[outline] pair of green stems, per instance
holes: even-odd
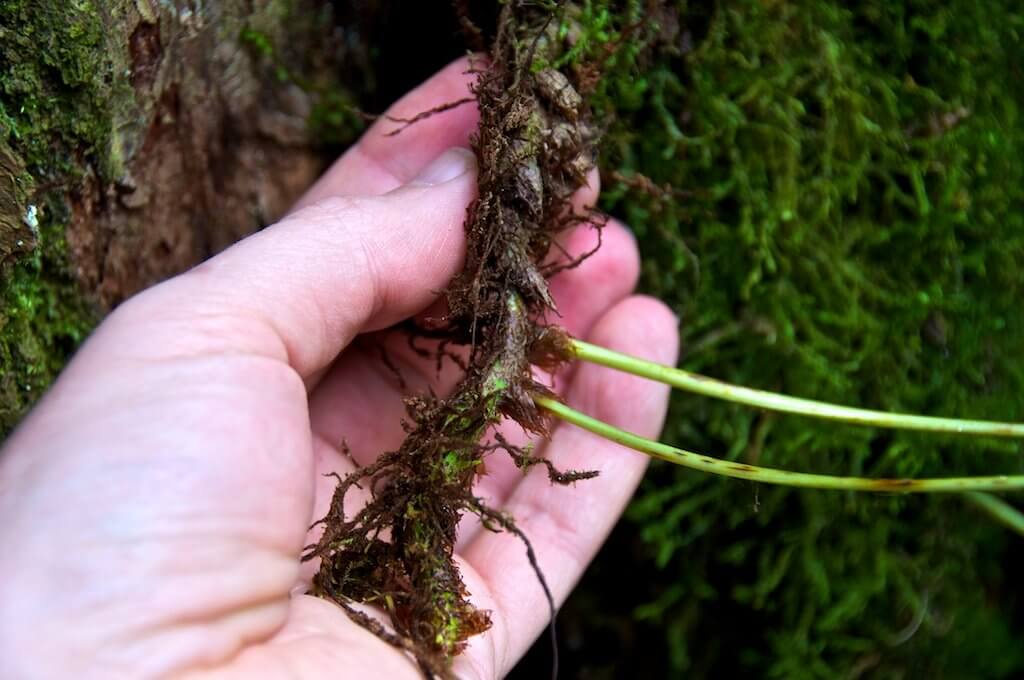
[[[709,457],[645,438],[618,428],[584,414],[551,397],[537,395],[534,402],[553,416],[605,438],[656,458],[707,473],[763,483],[817,489],[901,493],[961,493],[969,501],[1011,529],[1024,535],[1024,514],[989,492],[1024,490],[1024,476],[986,476],[916,479],[877,479],[811,474],[750,465]],[[686,391],[763,409],[868,426],[981,436],[1024,438],[1024,423],[1009,423],[945,418],[893,413],[846,407],[737,386],[683,370],[657,364],[573,339],[571,345],[575,358],[660,382]]]

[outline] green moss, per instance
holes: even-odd
[[[85,337],[96,322],[96,312],[81,297],[66,270],[66,261],[63,242],[63,220],[47,218],[40,232],[40,246],[7,272],[0,295],[0,383],[0,433],[5,433],[12,428],[20,416],[46,389],[63,366],[67,358]],[[47,210],[63,210],[63,204],[55,201]]]
[[[360,117],[351,92],[346,88],[326,87],[318,90],[315,94],[314,104],[309,121],[310,133],[319,144],[341,147],[352,143],[366,127],[364,119]]]
[[[83,300],[68,270],[64,234],[68,216],[61,196],[92,172],[109,177],[116,173],[117,156],[111,152],[111,92],[114,87],[111,65],[104,60],[103,29],[97,7],[88,0],[1,0],[0,5],[0,119],[0,135],[32,177],[39,192],[33,199],[40,215],[39,238],[34,251],[0,274],[0,431],[5,434],[50,383],[68,357],[95,322],[95,314]]]
[[[675,2],[676,14],[664,14],[656,57],[639,65],[627,54],[602,92],[619,117],[606,146],[604,169],[642,173],[682,194],[650,196],[620,183],[606,188],[605,207],[635,228],[644,256],[643,287],[669,302],[681,314],[685,367],[742,384],[867,407],[987,419],[1024,420],[1024,224],[1023,13],[1014,2],[843,2],[738,0],[715,4]],[[896,498],[762,488],[656,465],[629,516],[653,563],[639,579],[652,594],[637,612],[644,624],[637,637],[660,636],[665,663],[698,676],[738,674],[788,678],[846,677],[856,669],[881,677],[1005,677],[1024,668],[1019,611],[1024,595],[1010,566],[1021,559],[1017,542],[954,497]],[[674,401],[665,439],[716,456],[802,470],[878,476],[924,476],[1022,471],[1024,460],[1020,443],[880,432],[760,413],[681,395]]]
[[[242,44],[247,46],[254,50],[257,54],[267,58],[273,58],[274,54],[274,50],[269,36],[250,27],[245,27],[240,34],[240,40]]]
[[[81,160],[88,159],[105,168],[108,161],[106,148],[111,134],[111,117],[108,110],[113,77],[103,44],[103,27],[98,10],[90,0],[0,0],[0,41],[5,46],[0,55],[0,131],[34,176],[52,178],[59,174],[76,173],[82,166]]]

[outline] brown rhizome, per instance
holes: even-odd
[[[560,70],[553,67],[570,43],[558,30],[564,13],[548,11],[525,2],[511,2],[503,8],[489,61],[475,60],[473,94],[480,111],[480,126],[471,144],[479,162],[479,194],[466,215],[467,251],[464,270],[444,292],[449,310],[443,323],[413,331],[444,343],[466,346],[465,375],[449,397],[419,396],[406,399],[411,424],[402,446],[341,479],[327,515],[321,521],[323,536],[306,551],[305,558],[321,560],[312,591],[337,602],[356,621],[391,643],[414,654],[426,675],[450,677],[450,659],[464,648],[466,639],[489,628],[489,614],[473,608],[453,557],[457,525],[464,512],[478,516],[486,529],[508,532],[522,539],[554,614],[554,605],[526,537],[515,526],[514,519],[486,506],[473,493],[473,483],[484,457],[500,450],[511,455],[518,466],[546,465],[552,482],[566,484],[593,476],[594,472],[558,471],[548,462],[497,437],[492,444],[481,444],[484,434],[502,419],[510,419],[531,433],[545,434],[548,421],[533,401],[548,390],[534,379],[531,366],[538,362],[553,367],[567,352],[554,344],[563,336],[546,328],[541,319],[554,308],[546,279],[561,269],[577,265],[582,259],[568,260],[553,247],[555,235],[571,227],[591,222],[599,231],[602,221],[588,211],[573,210],[572,198],[594,167],[598,131],[586,103],[586,85],[592,85],[596,66],[577,64]],[[352,516],[345,514],[345,494],[356,484],[369,487],[372,499]],[[394,627],[393,633],[353,607],[354,603],[372,604],[384,610]],[[453,102],[400,123],[405,125],[463,102]]]

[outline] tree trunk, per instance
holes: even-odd
[[[360,26],[340,27],[330,5],[316,0],[174,0],[3,0],[0,4],[0,271],[0,432],[7,430],[50,380],[99,315],[134,292],[185,269],[278,217],[323,167],[323,139],[344,143],[358,131],[359,119],[344,106],[349,95],[339,83],[370,83],[366,48],[360,46]],[[377,3],[361,6],[364,21],[373,16]]]

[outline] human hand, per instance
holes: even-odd
[[[343,439],[362,464],[401,444],[402,390],[378,356],[381,341],[413,390],[448,390],[458,376],[414,355],[400,338],[374,333],[426,309],[462,265],[464,212],[475,193],[475,170],[466,146],[478,116],[466,106],[427,118],[394,138],[383,135],[392,124],[376,125],[323,176],[288,217],[193,269],[126,301],[96,330],[51,390],[3,446],[0,463],[0,676],[7,678],[237,678],[420,677],[411,660],[353,623],[334,604],[302,594],[316,566],[298,561],[311,523],[326,512],[336,481],[325,474],[350,472],[353,462],[338,449]],[[551,486],[541,469],[525,475],[499,455],[492,456],[476,491],[492,505],[512,514],[533,545],[557,601],[562,602],[617,519],[643,471],[645,458],[571,426],[559,426],[539,451],[562,469],[597,469],[602,476],[568,488]],[[563,326],[579,338],[670,364],[677,347],[676,321],[660,302],[632,295],[640,263],[629,232],[612,220],[599,253],[551,282]],[[492,611],[493,628],[472,640],[454,669],[461,678],[492,678],[506,674],[547,623],[547,604],[517,539],[463,523],[457,557],[474,604]],[[658,435],[668,394],[663,387],[591,365],[555,375],[555,386],[574,407],[645,436]],[[404,118],[467,95],[463,61],[454,63],[397,104],[390,114]],[[593,244],[594,233],[583,227],[564,237],[569,253],[582,253]],[[509,431],[507,438],[522,443],[524,434]]]

